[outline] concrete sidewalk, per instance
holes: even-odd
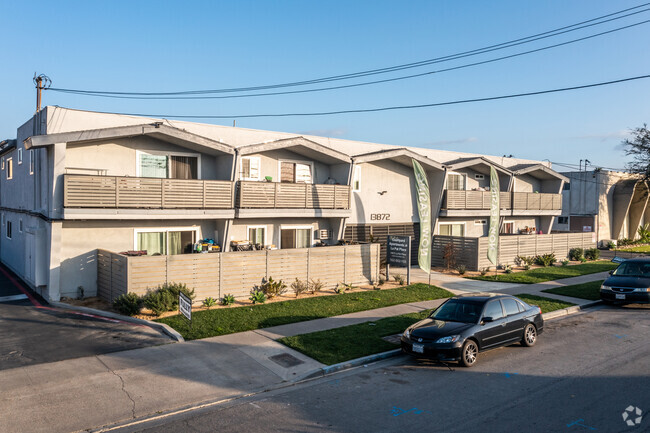
[[[201,404],[223,401],[284,386],[323,370],[324,365],[274,341],[282,337],[341,327],[436,307],[444,300],[436,300],[399,305],[327,318],[187,342],[159,346],[0,371],[0,431],[61,432],[81,431]],[[455,292],[498,291],[506,293],[538,293],[544,288],[595,280],[604,278],[600,273],[565,280],[532,285],[517,285],[476,281],[447,275],[435,275],[431,283]],[[588,302],[571,298],[572,303],[583,304]]]

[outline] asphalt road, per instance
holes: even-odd
[[[436,432],[570,432],[594,431],[609,432],[650,432],[650,309],[631,307],[603,307],[580,314],[550,321],[535,347],[510,346],[481,354],[477,365],[469,369],[452,366],[448,367],[410,359],[404,356],[282,389],[207,408],[199,409],[120,429],[119,432],[330,432],[386,432],[409,431]],[[623,412],[630,406],[641,408],[643,416],[640,425],[628,426],[623,419]],[[627,418],[636,421],[637,414]]]
[[[30,292],[31,299],[17,286],[24,285],[14,274],[2,266],[0,270],[0,370],[81,357],[168,343],[172,342],[168,337],[148,327],[119,321],[101,319],[50,306]]]

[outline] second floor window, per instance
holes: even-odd
[[[198,157],[194,156],[172,155],[158,155],[141,153],[139,162],[140,173],[140,177],[168,178],[177,179],[198,179]]]
[[[240,180],[253,180],[255,181],[260,180],[260,157],[241,157],[241,161]]]
[[[353,180],[352,184],[353,186],[353,191],[360,191],[361,173],[361,168],[360,166],[356,166],[354,167]]]
[[[280,182],[297,183],[312,183],[312,168],[310,164],[294,162],[282,161],[280,164]]]
[[[13,163],[12,158],[8,158],[6,161],[5,169],[6,171],[6,179],[9,180],[13,178]]]
[[[447,190],[465,190],[465,175],[455,173],[451,173],[447,175]]]

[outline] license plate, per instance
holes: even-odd
[[[413,352],[418,353],[423,353],[424,351],[424,346],[420,344],[413,344],[412,349]]]
[[[624,300],[625,298],[625,294],[616,294],[615,297],[615,299],[619,299]]]

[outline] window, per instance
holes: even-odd
[[[135,250],[146,250],[148,255],[174,255],[191,253],[193,245],[196,241],[198,237],[198,229],[162,229],[158,230],[135,230]]]
[[[23,162],[23,149],[21,148],[22,149],[18,149],[17,153],[18,157],[17,156],[18,162],[18,163],[20,166]]]
[[[280,181],[286,183],[312,183],[312,166],[310,163],[286,161],[280,161]]]
[[[241,160],[241,164],[240,179],[243,180],[260,181],[260,157],[243,157]]]
[[[9,180],[13,178],[13,163],[12,158],[7,158],[6,163],[6,179]]]
[[[139,159],[138,166],[138,176],[144,177],[182,179],[199,179],[199,157],[179,154],[171,154],[167,155],[142,153],[138,152]]]
[[[439,235],[448,236],[460,236],[460,237],[464,236],[464,224],[460,223],[461,224],[447,223],[439,223]]]
[[[257,244],[266,245],[266,226],[248,226],[248,240],[252,243]]]
[[[500,301],[498,300],[492,300],[486,304],[484,312],[483,317],[491,317],[495,320],[504,317]]]
[[[457,173],[449,173],[447,176],[447,190],[465,190],[465,175]]]
[[[21,218],[19,221],[19,232],[21,232],[22,234],[23,230],[23,221]]]
[[[514,232],[514,222],[511,221],[507,222],[509,221],[505,222],[504,221],[502,233],[505,234],[513,234]]]
[[[563,190],[568,190],[572,189],[570,187],[570,183],[565,182],[563,186]]]
[[[353,186],[353,191],[360,191],[361,173],[361,166],[356,166],[354,167],[353,180],[352,184]]]
[[[8,220],[6,222],[6,236],[8,239],[12,239],[12,222]]]
[[[519,313],[519,309],[516,300],[507,298],[501,300],[507,316],[514,315]]]
[[[1,160],[1,169],[4,170],[5,168],[5,160],[4,156]]]
[[[481,180],[485,179],[485,175],[483,174],[478,174],[478,173],[474,175],[475,179],[477,180]]]
[[[560,224],[568,224],[568,217],[566,216],[560,216],[559,218],[558,216],[557,223]]]
[[[312,227],[297,227],[295,228],[282,228],[281,231],[280,248],[284,249],[291,248],[306,248],[311,247]]]
[[[30,158],[29,165],[30,163],[29,170],[29,174],[32,175],[34,174],[35,170],[35,156],[34,151],[35,150],[31,149],[30,150],[29,156]]]

